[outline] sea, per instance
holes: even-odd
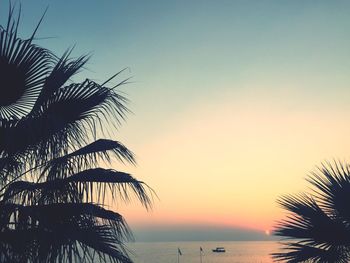
[[[143,242],[129,243],[127,246],[132,253],[131,256],[135,263],[175,263],[179,262],[188,263],[267,263],[272,263],[273,261],[270,254],[279,250],[280,244],[275,241],[239,241],[207,242],[197,241],[195,242]],[[226,251],[225,253],[215,253],[211,251],[217,247],[224,247]],[[199,251],[202,247],[203,252]],[[180,249],[181,255],[178,253]],[[201,259],[201,253],[202,255],[202,262]]]

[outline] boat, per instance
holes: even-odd
[[[214,252],[218,253],[222,253],[226,252],[224,247],[218,247],[214,249],[211,250]]]

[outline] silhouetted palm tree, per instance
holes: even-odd
[[[6,27],[0,27],[0,262],[131,262],[124,245],[125,241],[131,239],[131,234],[122,216],[116,212],[104,208],[106,194],[110,193],[114,200],[128,201],[130,192],[134,194],[146,208],[150,207],[152,190],[128,174],[112,169],[98,168],[98,161],[110,161],[114,158],[135,164],[134,156],[124,145],[117,141],[104,139],[96,139],[98,133],[119,124],[128,111],[125,105],[127,100],[114,89],[127,81],[112,86],[107,86],[117,74],[101,85],[88,79],[80,83],[73,83],[71,77],[83,68],[88,59],[85,55],[75,59],[70,58],[71,49],[61,57],[57,57],[50,51],[34,44],[33,40],[37,30],[27,39],[20,39],[17,34],[19,19],[13,19],[14,8],[10,8],[9,17]]]
[[[286,219],[280,222],[277,227],[275,234],[279,236],[286,237],[283,252],[273,254],[274,258],[278,260],[290,262],[349,262],[350,258],[350,165],[345,163],[335,162],[333,164],[327,163],[318,168],[308,179],[313,187],[311,194],[305,194],[293,196],[291,195],[280,198],[279,203],[282,207],[290,212]]]

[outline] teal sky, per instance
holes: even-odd
[[[122,77],[133,76],[136,83],[125,88],[132,101],[131,107],[137,117],[129,123],[128,135],[133,134],[133,140],[143,140],[145,136],[156,136],[161,133],[169,119],[178,118],[195,104],[215,100],[219,101],[228,96],[232,97],[232,104],[242,96],[257,97],[263,94],[262,100],[280,101],[292,110],[301,107],[311,108],[323,107],[325,102],[329,107],[340,106],[347,107],[349,75],[350,39],[348,31],[350,27],[349,11],[350,5],[347,1],[309,1],[107,1],[60,1],[23,2],[24,29],[30,30],[45,8],[50,7],[38,36],[56,38],[40,42],[60,53],[68,46],[76,45],[76,54],[93,52],[93,56],[88,67],[92,71],[89,76],[102,81],[121,68],[130,67],[131,71]],[[142,128],[144,134],[140,138],[138,125]],[[259,83],[253,87],[248,87],[253,83]]]
[[[137,218],[144,218],[147,224],[153,221],[166,224],[167,218],[174,215],[163,207],[173,205],[177,214],[188,214],[192,207],[184,205],[183,210],[175,205],[176,193],[170,189],[182,186],[173,182],[190,177],[191,187],[184,187],[182,194],[193,200],[192,206],[197,208],[204,197],[213,198],[221,191],[227,194],[228,205],[219,208],[233,213],[223,213],[207,207],[219,219],[199,223],[218,224],[232,220],[233,227],[245,227],[270,229],[276,219],[280,218],[274,201],[278,195],[303,190],[306,185],[303,179],[313,166],[328,158],[346,158],[349,144],[346,140],[346,135],[350,128],[343,123],[350,120],[350,1],[242,1],[230,0],[194,1],[93,1],[79,0],[71,1],[38,0],[34,1],[22,1],[22,21],[21,32],[28,37],[47,6],[48,10],[37,36],[43,39],[37,43],[61,54],[66,48],[75,45],[74,55],[93,53],[87,71],[79,75],[78,79],[91,78],[101,82],[121,69],[129,67],[121,76],[120,80],[133,75],[134,82],[122,88],[131,100],[130,108],[134,113],[120,130],[120,139],[138,155],[139,165],[136,169],[126,167],[154,187],[160,198],[160,203],[149,216],[137,211],[127,215],[133,224],[143,226]],[[241,176],[251,176],[251,182],[274,181],[275,185],[265,185],[264,190],[246,189],[246,195],[240,192],[235,196],[237,184],[242,189],[246,183]],[[232,194],[240,205],[232,205],[228,190],[204,188],[212,183],[209,179],[213,174],[218,181],[226,180],[232,185]],[[255,204],[267,209],[270,215],[255,214],[246,208],[258,200],[263,200],[262,196],[271,198]],[[238,166],[249,161],[254,165],[264,166],[260,174],[243,166],[233,172],[227,167]],[[0,22],[5,23],[8,9],[8,0],[0,0]],[[158,161],[168,165],[167,169],[157,167],[157,154],[162,157]],[[191,224],[195,223],[198,215],[208,215],[198,208]],[[242,224],[249,215],[258,217],[248,222],[249,226]],[[291,171],[293,176],[280,178],[285,170]],[[187,217],[175,217],[173,223],[185,221]],[[267,154],[270,144],[272,151],[278,148],[282,151]],[[202,182],[201,190],[196,189],[198,181]],[[294,135],[299,138],[300,145],[294,142]],[[193,158],[191,164],[184,159]],[[198,195],[198,202],[192,195]]]

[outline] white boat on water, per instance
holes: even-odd
[[[218,247],[214,249],[211,250],[214,252],[218,253],[222,253],[226,252],[224,247]]]

